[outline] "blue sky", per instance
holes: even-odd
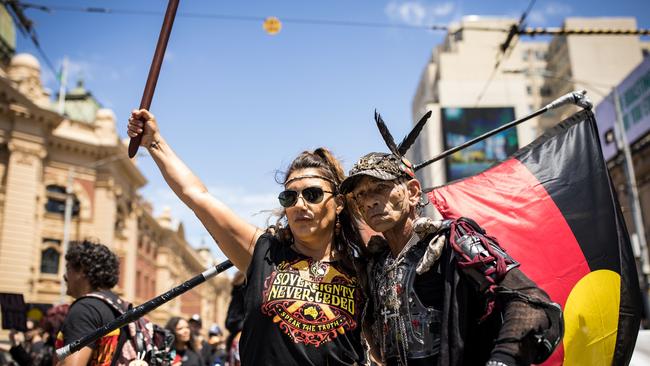
[[[393,27],[360,27],[307,24],[295,20],[306,19],[408,25],[447,24],[466,15],[509,16],[515,18],[528,6],[528,0],[438,1],[344,0],[314,1],[246,1],[182,0],[179,9],[151,109],[156,115],[164,135],[177,152],[204,181],[213,193],[253,223],[263,226],[268,214],[259,212],[277,207],[276,195],[282,189],[274,180],[276,170],[284,168],[302,150],[327,146],[350,167],[356,158],[369,151],[386,150],[373,123],[373,111],[376,107],[399,139],[410,127],[411,102],[421,73],[434,48],[442,40],[443,32]],[[43,49],[57,68],[66,56],[70,63],[69,86],[81,77],[102,105],[113,110],[118,118],[118,131],[123,137],[129,112],[139,104],[167,1],[29,0],[54,8],[50,13],[30,8],[26,13],[33,20]],[[646,0],[592,1],[552,1],[538,0],[528,19],[529,26],[559,26],[566,16],[636,16],[639,28],[650,28],[650,3]],[[142,192],[153,203],[157,214],[166,206],[171,207],[173,215],[184,223],[188,240],[195,245],[212,243],[203,227],[166,186],[150,158],[144,157],[138,162],[149,182]],[[281,32],[274,36],[264,33],[261,20],[232,20],[183,16],[183,14],[213,14],[264,18],[275,15],[284,23]],[[62,6],[71,8],[100,7],[121,10],[161,12],[159,15],[97,14],[56,9]],[[58,90],[54,77],[41,60],[45,85],[52,90]],[[18,51],[37,54],[29,40],[18,36]]]

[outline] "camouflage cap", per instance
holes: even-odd
[[[372,152],[360,158],[354,165],[350,171],[348,176],[342,183],[340,189],[341,193],[348,193],[353,190],[356,185],[363,176],[368,176],[383,180],[393,180],[401,177],[416,178],[411,164],[406,158],[395,156],[397,155],[386,153]]]

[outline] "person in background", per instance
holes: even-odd
[[[171,317],[164,327],[174,334],[175,338],[174,348],[176,355],[172,363],[172,366],[203,366],[204,364],[202,357],[196,350],[191,340],[191,332],[190,327],[187,321],[180,317]]]
[[[101,327],[116,318],[116,314],[107,302],[92,295],[98,295],[121,305],[122,301],[111,289],[118,283],[119,275],[119,259],[106,245],[86,240],[80,242],[72,242],[65,256],[66,264],[64,279],[67,285],[67,294],[76,299],[72,304],[58,333],[55,344],[57,349],[77,340]],[[116,352],[120,335],[120,329],[116,329],[86,347],[62,360],[59,364],[64,366],[75,365],[109,366]]]
[[[14,331],[11,331],[9,336],[11,344],[10,354],[14,360],[21,366],[33,366],[47,365],[51,365],[52,357],[47,354],[53,350],[46,348],[46,343],[48,336],[41,327],[37,325],[31,320],[27,320],[27,331],[23,333]]]
[[[210,347],[203,334],[202,320],[199,314],[193,314],[188,320],[191,336],[191,340],[194,350],[199,353],[207,364],[210,352]]]
[[[213,324],[210,328],[208,332],[208,337],[206,349],[210,351],[204,353],[206,356],[205,362],[206,366],[224,366],[226,359],[227,355],[225,343],[225,339],[223,333],[221,329],[217,324]]]

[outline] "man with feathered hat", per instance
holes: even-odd
[[[361,157],[340,187],[355,203],[362,218],[372,229],[382,234],[371,239],[368,244],[370,254],[368,270],[371,309],[367,311],[366,328],[367,337],[376,358],[389,365],[526,365],[543,362],[549,357],[559,342],[563,333],[560,307],[550,301],[549,297],[518,269],[519,263],[510,256],[470,218],[442,221],[421,216],[421,210],[426,202],[412,165],[404,155],[429,117],[429,111],[398,147],[380,116],[375,114],[378,126],[391,152],[387,153],[374,152]]]

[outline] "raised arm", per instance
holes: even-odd
[[[144,124],[144,134],[140,145],[146,147],[156,163],[167,183],[174,192],[197,216],[225,254],[239,270],[245,272],[251,260],[254,245],[262,231],[244,220],[233,212],[230,208],[210,194],[205,186],[201,181],[174,152],[160,133],[155,118],[149,111],[142,109],[133,111],[128,126],[128,135],[132,138],[142,133]]]

